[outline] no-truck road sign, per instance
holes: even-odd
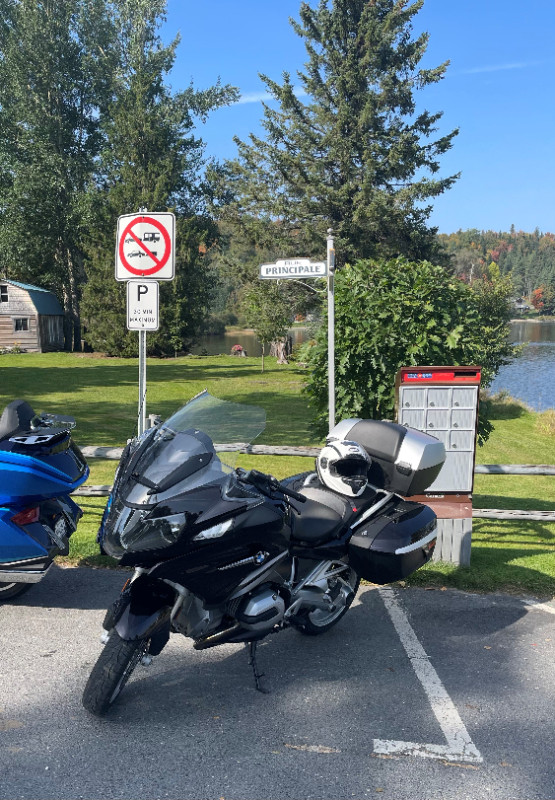
[[[115,277],[117,281],[142,280],[149,277],[156,280],[173,280],[175,273],[175,216],[168,212],[154,213],[138,213],[120,216],[118,220],[115,267]]]

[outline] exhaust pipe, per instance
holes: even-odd
[[[31,584],[40,582],[46,573],[47,570],[37,571],[12,571],[0,570],[0,581],[7,583],[13,582],[16,583],[27,583]]]
[[[199,650],[207,649],[227,642],[242,630],[242,626],[238,623],[232,627],[216,633],[212,635],[201,638],[195,641],[193,645],[194,649]]]

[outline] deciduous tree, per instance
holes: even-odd
[[[508,342],[508,321],[511,315],[510,298],[512,291],[511,281],[492,270],[488,276],[469,286],[440,267],[426,262],[408,262],[402,258],[388,261],[362,260],[336,273],[336,419],[351,417],[394,419],[394,377],[401,366],[420,365],[478,365],[482,367],[482,386],[488,386],[501,365],[511,361],[512,347]],[[327,433],[327,351],[326,330],[322,327],[317,343],[310,351],[307,390],[317,411],[319,430]],[[493,427],[482,413],[479,426],[479,438],[484,441]]]
[[[87,191],[102,142],[99,126],[99,116],[108,99],[112,70],[109,18],[105,0],[2,0],[0,7],[0,269],[7,276],[55,289],[63,302],[67,320],[66,349],[81,349],[80,308],[81,287],[85,278],[83,239],[90,222]]]
[[[245,291],[244,304],[248,324],[253,328],[255,334],[262,344],[262,371],[264,371],[265,344],[278,341],[284,338],[292,321],[291,308],[286,297],[274,281],[261,281],[252,285]]]

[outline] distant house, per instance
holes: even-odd
[[[523,312],[530,310],[530,305],[526,303],[526,301],[521,298],[518,298],[513,301],[513,305],[516,311]]]
[[[13,347],[16,343],[27,351],[42,352],[61,350],[64,348],[64,312],[55,295],[47,290],[15,281],[0,278],[0,347]]]

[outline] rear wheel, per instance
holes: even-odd
[[[6,600],[22,594],[30,588],[33,585],[29,583],[13,582],[0,582],[0,603]]]
[[[111,707],[125,686],[135,668],[148,652],[150,640],[146,639],[131,641],[126,641],[120,638],[116,632],[112,631],[110,637],[92,670],[84,691],[82,701],[85,708],[90,712],[97,715],[102,715]]]
[[[355,597],[359,587],[361,579],[353,569],[349,567],[344,572],[328,581],[328,591],[334,600],[328,609],[321,609],[305,610],[291,618],[291,624],[303,634],[312,636],[324,633],[336,624],[347,612]]]

